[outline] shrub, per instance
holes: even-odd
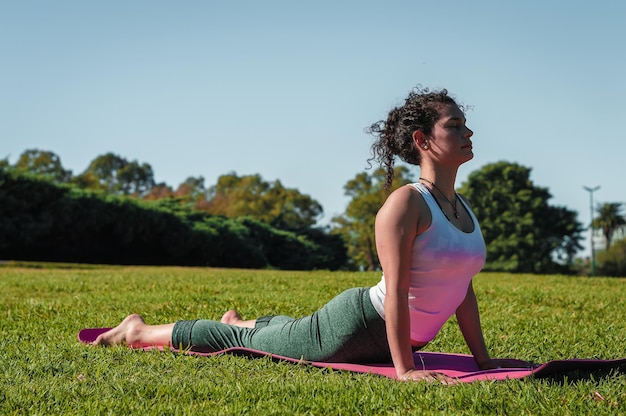
[[[277,230],[263,223],[249,219],[232,219],[195,212],[167,202],[156,203],[75,188],[69,185],[56,185],[41,177],[0,170],[0,257],[7,259],[41,261],[117,264],[174,265],[228,267],[301,269],[324,268],[333,263],[323,256],[324,248],[305,237],[290,232]]]

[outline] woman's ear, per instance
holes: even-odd
[[[418,130],[417,130],[413,132],[412,136],[415,146],[423,150],[427,150],[429,148],[429,144],[427,140],[427,136],[422,132]]]

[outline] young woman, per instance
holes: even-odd
[[[130,315],[118,326],[98,337],[96,345],[128,344],[133,346],[166,345],[208,352],[233,347],[246,347],[284,356],[314,361],[339,362],[386,362],[392,360],[399,378],[407,380],[435,380],[454,382],[443,374],[416,369],[412,353],[432,340],[447,320],[455,313],[461,331],[478,366],[483,369],[519,365],[519,361],[495,360],[489,356],[482,333],[477,302],[472,285],[472,277],[481,270],[485,260],[485,245],[476,219],[467,201],[455,192],[454,184],[459,166],[473,158],[472,131],[467,127],[464,112],[445,90],[432,92],[426,89],[414,89],[406,99],[404,105],[391,110],[386,120],[373,124],[369,131],[377,138],[372,147],[374,157],[387,169],[387,185],[392,182],[395,157],[420,166],[421,176],[418,183],[406,185],[392,192],[376,217],[376,244],[383,271],[382,280],[374,287],[349,289],[336,297],[312,315],[298,319],[285,316],[271,316],[245,321],[234,311],[228,311],[219,322],[210,320],[179,321],[173,324],[147,325],[139,315]]]

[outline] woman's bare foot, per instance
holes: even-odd
[[[125,344],[131,346],[138,346],[140,339],[140,335],[143,328],[147,327],[142,317],[137,314],[132,314],[127,317],[116,327],[98,336],[92,343],[94,345],[111,346]]]
[[[234,326],[249,328],[254,328],[256,320],[243,320],[236,310],[228,310],[222,317],[220,321],[222,323]]]

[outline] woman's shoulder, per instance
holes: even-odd
[[[430,224],[431,218],[430,210],[424,198],[419,190],[412,184],[407,184],[397,189],[390,194],[378,213],[377,220],[384,218],[405,218],[412,222],[419,224]]]
[[[390,203],[390,204],[397,203],[420,204],[425,202],[423,197],[419,189],[413,184],[407,184],[400,187],[390,193],[386,200],[385,204]]]

